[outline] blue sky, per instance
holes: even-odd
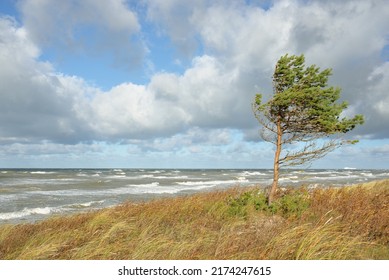
[[[274,150],[272,145],[261,140],[258,132],[260,128],[251,111],[251,103],[256,93],[263,93],[266,99],[272,94],[271,78],[275,63],[283,54],[305,54],[307,65],[315,64],[322,68],[334,68],[329,84],[342,87],[342,98],[350,103],[345,115],[364,114],[366,122],[346,136],[361,141],[356,145],[341,148],[313,163],[312,168],[389,168],[389,30],[389,5],[384,1],[238,1],[125,0],[97,1],[4,0],[0,2],[0,168],[23,167],[115,167],[142,168],[271,168]]]

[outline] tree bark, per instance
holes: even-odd
[[[277,136],[276,151],[274,159],[273,180],[273,182],[268,195],[268,203],[269,207],[272,204],[278,184],[279,176],[279,160],[281,152],[282,146],[282,133],[280,116],[277,121]]]

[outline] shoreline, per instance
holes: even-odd
[[[189,197],[193,195],[210,193],[222,191],[227,191],[231,189],[237,188],[242,190],[255,188],[264,190],[270,186],[250,185],[241,185],[237,184],[224,187],[217,187],[206,189],[199,191],[177,193],[173,195],[167,194],[162,194],[154,196],[141,198],[130,198],[119,203],[99,208],[88,209],[62,213],[55,213],[49,214],[37,219],[11,220],[11,222],[0,222],[0,227],[8,225],[12,225],[35,224],[49,219],[56,218],[69,217],[80,214],[88,214],[113,208],[118,207],[124,204],[129,204],[134,205],[147,203],[160,200],[177,198],[182,197]],[[370,186],[374,186],[384,182],[389,181],[389,178],[374,180],[355,184],[346,184],[342,185],[338,184],[334,185],[330,184],[309,184],[311,185],[302,184],[299,186],[287,186],[280,184],[279,186],[279,190],[283,191],[290,188],[295,189],[304,187],[310,190],[318,189],[341,188],[357,187],[362,185],[366,188]]]
[[[109,207],[128,201],[146,201],[161,197],[172,197],[219,189],[226,189],[236,185],[244,187],[255,185],[266,186],[270,185],[272,180],[272,169],[241,169],[237,170],[215,169],[182,170],[172,169],[152,169],[148,170],[140,169],[69,169],[65,170],[57,169],[44,170],[40,169],[14,171],[1,171],[0,176],[0,224],[33,222],[44,219],[52,215],[74,213]],[[315,169],[303,170],[296,169],[294,170],[284,170],[280,180],[280,187],[289,186],[297,187],[302,184],[312,187],[340,186],[389,177],[389,170],[319,170]]]

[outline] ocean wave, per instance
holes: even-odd
[[[113,169],[114,172],[123,172],[123,170],[121,169]]]
[[[239,176],[244,176],[242,177],[249,176],[266,176],[267,174],[262,172],[256,171],[245,171],[241,172]]]
[[[56,209],[52,207],[40,207],[36,208],[24,208],[24,209],[20,211],[12,212],[0,213],[0,220],[20,219],[21,218],[32,215],[48,215],[56,211]]]
[[[183,182],[182,184],[172,185],[160,185],[159,182],[154,182],[147,184],[130,184],[125,187],[107,190],[103,193],[110,194],[123,195],[127,194],[131,195],[132,194],[138,195],[139,194],[175,194],[184,191],[194,191],[213,187],[218,185],[213,182],[209,182],[206,184],[198,182],[195,184],[190,184]]]
[[[127,186],[134,187],[141,187],[139,188],[148,187],[155,187],[159,186],[159,182],[151,182],[153,183],[145,184],[131,184]]]
[[[129,195],[134,194],[132,195],[143,194],[153,194],[172,193],[176,193],[181,190],[170,186],[161,186],[160,187],[159,182],[151,182],[153,183],[141,184],[129,184],[124,187],[107,189],[95,192],[96,195]]]
[[[11,212],[0,213],[0,220],[7,220],[27,218],[27,217],[37,215],[44,216],[57,213],[74,212],[78,210],[89,208],[92,209],[100,208],[100,207],[106,200],[101,200],[97,201],[92,201],[81,203],[76,203],[59,206],[53,207],[46,206],[48,207],[25,208],[19,211]]]
[[[181,191],[182,190],[173,187],[159,186],[151,188],[134,188],[133,191],[134,194],[175,194]]]
[[[124,187],[111,188],[103,189],[97,189],[93,190],[93,195],[96,196],[114,195],[129,194],[135,194],[139,193],[136,189],[143,189],[148,188],[152,189],[159,186],[159,182],[153,182],[148,184],[129,184]],[[56,190],[40,191],[36,191],[35,194],[52,197],[59,197],[90,196],[92,191],[85,189],[68,189],[66,190]]]
[[[155,176],[151,178],[160,179],[188,179],[188,176],[184,175],[182,176]]]
[[[176,194],[185,191],[196,191],[217,186],[215,185],[197,185],[193,186],[159,186],[151,188],[134,188],[136,189],[132,190],[138,194]]]
[[[127,178],[127,177],[124,172],[124,174],[119,174],[118,172],[118,175],[113,175],[105,177],[105,178],[114,179],[120,179]]]
[[[347,180],[354,179],[358,179],[362,176],[356,175],[347,175],[345,176],[340,176],[324,177],[326,176],[321,177],[317,176],[313,176],[309,178],[303,178],[303,180],[308,181],[316,180],[321,181],[328,181],[328,182],[336,180]]]
[[[361,172],[360,174],[367,177],[371,177],[374,176],[373,173],[369,172]]]
[[[297,179],[300,177],[296,176],[288,176],[286,177],[282,177],[278,179],[280,180],[288,180]]]
[[[300,177],[296,176],[291,176],[287,177],[283,177],[279,178],[279,182],[284,182],[286,181],[294,183],[298,183],[300,181],[296,180]]]
[[[54,174],[57,172],[49,171],[51,172],[47,171],[31,171],[30,174],[41,174],[39,175],[46,174]]]
[[[68,205],[65,205],[63,208],[77,209],[88,208],[95,206],[103,205],[102,204],[106,201],[104,200],[101,200],[97,201],[91,201],[83,203],[76,203]]]
[[[137,179],[140,178],[154,178],[154,175],[150,174],[146,174],[146,175],[135,176],[131,178]]]
[[[196,186],[203,185],[207,186],[211,185],[213,186],[229,184],[233,184],[245,182],[249,182],[250,181],[243,177],[238,177],[238,179],[236,180],[224,180],[206,181],[193,181],[177,182],[178,185],[187,186]]]
[[[384,173],[380,174],[375,174],[375,176],[384,177],[389,177],[389,173]]]

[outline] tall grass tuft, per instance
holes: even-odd
[[[350,236],[347,232],[343,231],[341,226],[330,218],[326,221],[320,221],[314,224],[308,223],[288,228],[269,242],[264,251],[264,257],[274,259],[312,260],[331,260],[358,259],[369,258],[362,249],[375,245],[363,241],[361,237],[357,236]]]

